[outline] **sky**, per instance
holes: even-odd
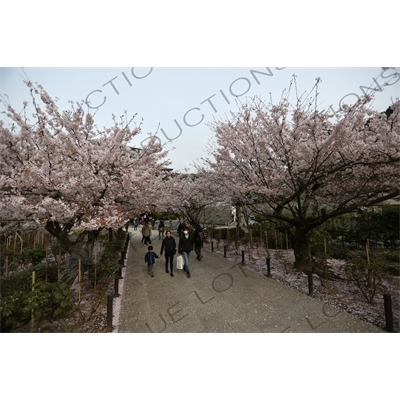
[[[366,92],[376,95],[372,107],[383,112],[396,98],[400,98],[400,68],[391,67],[384,72],[381,67],[343,68],[243,67],[239,68],[183,67],[131,67],[111,68],[107,67],[63,68],[14,67],[0,69],[0,93],[16,110],[21,110],[23,101],[30,100],[29,92],[22,80],[27,79],[40,83],[52,97],[57,97],[60,109],[70,109],[69,100],[75,104],[83,102],[90,104],[82,107],[85,112],[95,113],[95,120],[98,127],[112,125],[112,115],[121,116],[126,109],[129,116],[135,116],[133,123],[141,126],[141,131],[130,144],[138,148],[146,144],[148,133],[156,134],[159,140],[170,150],[168,157],[174,170],[188,169],[194,172],[194,164],[207,157],[207,145],[213,137],[212,124],[217,120],[227,121],[231,112],[236,112],[239,105],[257,96],[267,101],[272,96],[273,101],[279,101],[282,91],[289,86],[291,78],[296,75],[298,94],[312,89],[317,77],[322,79],[319,89],[319,108],[337,111],[343,103],[352,104]],[[1,103],[0,110],[5,111],[5,103]]]

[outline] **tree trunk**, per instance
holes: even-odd
[[[125,237],[127,231],[124,231],[123,228],[118,228],[117,233],[117,239],[119,240],[123,240]]]
[[[68,253],[70,254],[70,258],[68,263],[68,267],[60,274],[59,282],[64,283],[71,285],[74,281],[78,275],[78,270],[79,260],[81,260],[82,274],[85,272],[87,264],[88,264],[90,255],[89,246],[87,246],[87,243],[75,243],[69,247]]]
[[[295,233],[294,244],[294,251],[295,259],[294,268],[305,273],[306,273],[312,269],[312,263],[310,251],[310,243],[309,239],[308,234],[300,230]]]
[[[90,263],[92,262],[94,245],[100,231],[89,231],[85,237],[86,240],[78,240],[70,245],[68,252],[70,256],[67,269],[62,272],[60,276],[59,281],[71,285],[74,281],[78,274],[79,259],[81,261],[82,273],[86,272]]]
[[[73,283],[78,274],[78,270],[79,260],[81,260],[82,272],[86,270],[88,264],[92,257],[93,253],[94,244],[101,230],[101,229],[93,231],[87,231],[80,234],[75,241],[71,241],[71,238],[69,232],[72,227],[67,225],[62,228],[60,226],[57,222],[52,221],[48,221],[46,225],[46,230],[55,237],[56,237],[62,248],[71,255],[67,267],[60,275],[59,282],[66,283],[70,285]]]

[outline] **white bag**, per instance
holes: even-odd
[[[176,268],[179,269],[183,269],[183,257],[184,256],[181,255],[177,256],[176,261]]]

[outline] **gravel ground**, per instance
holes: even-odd
[[[324,282],[314,273],[313,278],[313,292],[312,296],[338,309],[354,315],[363,320],[369,322],[382,329],[386,330],[386,325],[383,296],[384,293],[392,293],[392,299],[394,331],[399,333],[400,307],[400,277],[393,277],[392,283],[386,281],[375,297],[375,304],[370,304],[366,302],[358,288],[352,283],[345,280],[329,280],[327,285],[323,286]],[[294,256],[293,250],[279,250],[269,249],[271,272],[271,278],[287,286],[294,288],[303,293],[308,294],[308,276],[293,269]],[[258,248],[254,244],[254,249],[250,251],[249,246],[239,246],[237,250],[231,247],[227,247],[227,258],[236,263],[241,263],[241,251],[245,250],[245,266],[263,275],[267,275],[266,259],[267,255],[264,247]],[[341,276],[341,267],[344,261],[331,259],[328,262],[330,272],[337,276]],[[222,256],[224,243],[214,240],[214,251]],[[210,249],[211,244],[205,244],[205,249]]]

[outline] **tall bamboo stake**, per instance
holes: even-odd
[[[96,287],[97,271],[97,252],[95,252],[94,257],[94,288]]]
[[[283,246],[282,233],[280,233],[280,244],[281,250],[283,250]]]
[[[48,250],[46,246],[46,263],[45,278],[46,284],[48,281]]]
[[[266,231],[266,247],[267,251],[269,248],[268,245],[269,247],[268,242],[268,231]]]
[[[79,259],[78,264],[78,303],[80,303],[81,297],[81,259]]]
[[[60,274],[61,258],[61,248],[59,249],[58,260],[58,278],[60,278]]]
[[[289,247],[288,246],[288,234],[287,233],[285,234],[286,238],[286,249],[287,251]]]
[[[275,248],[278,249],[278,242],[276,230],[274,230],[275,238]]]
[[[371,288],[372,288],[372,275],[370,267],[369,247],[369,243],[367,238],[366,251],[368,267],[368,287]]]
[[[33,296],[35,281],[35,271],[33,271],[32,274],[32,301],[31,318],[31,329],[33,332],[34,328],[34,313],[33,300]]]
[[[325,237],[324,239],[324,251],[325,257],[327,254],[327,242]]]
[[[6,274],[6,278],[8,278],[8,272],[9,274],[8,268],[9,270],[8,263],[8,257],[7,255],[5,260]]]

